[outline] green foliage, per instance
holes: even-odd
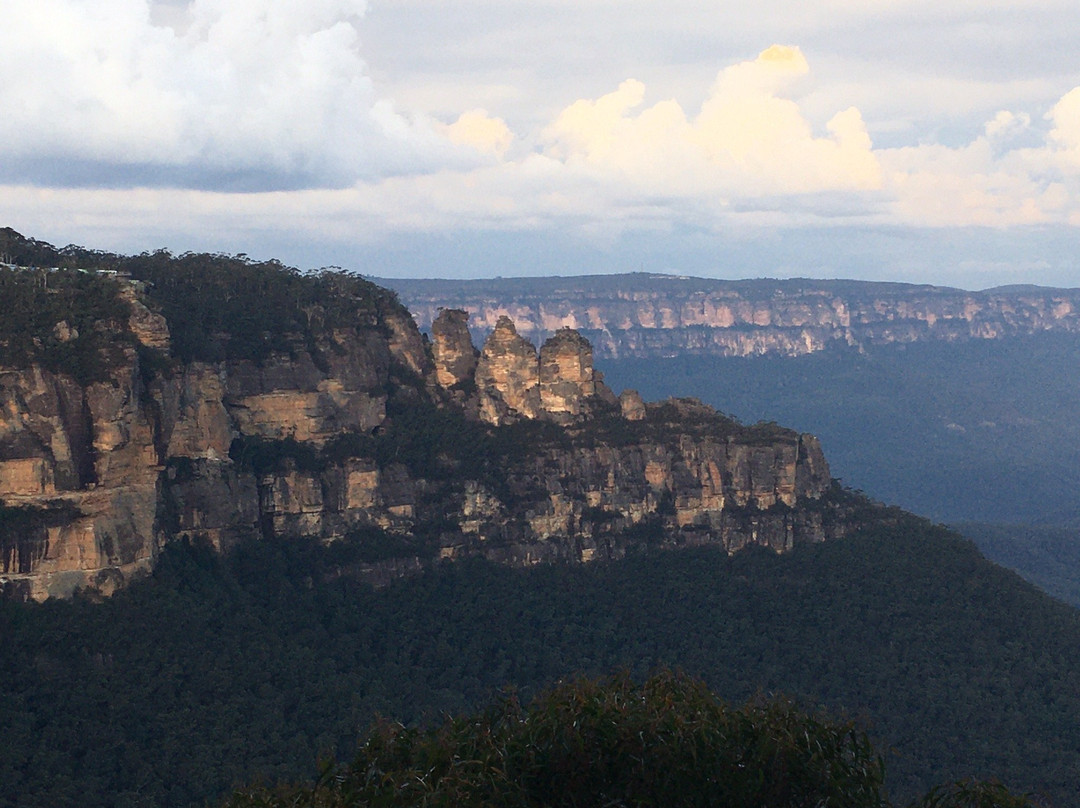
[[[1033,525],[962,523],[951,526],[975,543],[986,556],[1003,565],[1016,571],[1048,593],[1074,606],[1080,606],[1080,527],[1074,522],[1065,525],[1042,524]]]
[[[191,254],[174,256],[164,250],[123,259],[120,265],[133,277],[148,282],[150,299],[161,309],[170,327],[173,355],[184,361],[242,359],[263,362],[273,352],[289,354],[300,348],[308,350],[316,361],[320,361],[319,338],[327,338],[336,328],[379,327],[385,314],[401,308],[393,294],[355,275],[336,270],[305,274],[274,261],[256,262],[242,256]]]
[[[263,362],[274,352],[291,354],[301,347],[309,352],[317,364],[323,361],[322,346],[334,351],[332,332],[338,328],[381,328],[385,315],[405,312],[393,292],[339,269],[304,274],[277,261],[256,262],[245,256],[191,253],[175,256],[164,250],[133,256],[122,256],[72,246],[59,249],[4,228],[0,233],[0,251],[18,265],[36,267],[60,267],[62,271],[0,269],[0,294],[21,306],[6,309],[32,312],[50,330],[70,309],[78,317],[102,298],[114,302],[116,283],[93,271],[122,272],[144,283],[149,301],[166,317],[171,335],[173,356],[183,361],[241,359]],[[27,289],[12,290],[6,276],[47,279],[50,287],[72,290],[70,295],[50,301],[30,283]],[[93,359],[94,354],[76,341],[60,360],[69,368]],[[100,311],[100,305],[90,316],[90,322],[126,317],[126,306],[118,314]],[[10,331],[16,334],[20,331],[13,322]],[[24,351],[20,343],[10,350]],[[38,337],[40,329],[26,333]],[[57,311],[63,316],[48,320]]]
[[[13,264],[17,266],[41,268],[46,267],[56,267],[69,269],[84,268],[116,269],[115,265],[109,261],[115,257],[103,252],[90,250],[72,245],[59,249],[45,242],[23,236],[12,229],[6,227],[0,229],[0,263]]]
[[[998,782],[984,782],[964,780],[935,787],[911,808],[1032,808],[1035,804],[1030,797],[1015,794]]]
[[[38,527],[53,527],[67,524],[79,516],[79,509],[69,502],[62,500],[54,500],[43,507],[35,505],[24,506],[0,504],[0,534],[17,534],[21,532],[28,532]]]
[[[242,435],[232,441],[229,451],[229,457],[239,468],[251,471],[260,475],[282,470],[287,462],[291,462],[296,469],[311,472],[319,472],[325,468],[325,461],[320,451],[309,442],[298,441],[294,438],[272,439]]]
[[[873,808],[883,807],[883,762],[874,752],[867,737],[849,722],[837,723],[797,710],[789,701],[759,699],[735,710],[711,693],[702,682],[663,672],[636,686],[626,675],[604,680],[576,680],[543,693],[523,708],[515,697],[506,697],[480,714],[449,720],[430,730],[411,730],[385,721],[378,723],[362,742],[353,763],[310,787],[239,792],[227,804],[232,808],[306,805],[331,808],[360,805],[403,806],[640,806],[727,806],[731,808],[793,808],[812,804]]]
[[[733,419],[716,412],[694,400],[685,399],[681,400],[669,399],[649,409],[647,418],[639,421],[628,421],[618,412],[603,415],[587,423],[585,429],[581,430],[582,437],[593,442],[601,442],[613,445],[629,445],[646,440],[675,441],[688,434],[705,435],[720,441],[736,436],[742,439],[749,439],[757,435],[756,428],[743,426]],[[783,433],[790,438],[795,434],[787,430]]]
[[[369,563],[404,557],[415,556],[425,548],[418,547],[415,541],[410,541],[407,537],[391,533],[374,526],[356,526],[345,537],[328,545],[320,566],[325,570],[336,572],[358,563]]]
[[[119,297],[118,281],[107,277],[74,270],[35,270],[0,268],[0,300],[5,314],[0,320],[0,365],[21,368],[37,362],[50,371],[67,374],[83,384],[108,379],[108,370],[118,359],[118,350],[123,343],[134,344],[127,330],[128,305]],[[60,331],[62,322],[75,331],[65,335]]]
[[[1071,804],[1080,759],[1080,616],[980,557],[969,542],[909,517],[852,537],[777,554],[750,549],[730,557],[713,549],[642,553],[618,563],[514,569],[468,560],[446,564],[377,591],[337,572],[354,560],[377,559],[392,540],[374,532],[326,547],[300,540],[253,540],[223,557],[195,543],[167,546],[153,575],[101,603],[0,604],[0,719],[6,754],[0,757],[0,806],[203,805],[242,783],[296,781],[309,775],[320,753],[347,758],[376,714],[393,716],[413,728],[447,713],[465,715],[508,684],[521,688],[523,701],[562,678],[625,669],[639,679],[660,667],[680,668],[702,678],[719,697],[738,704],[760,692],[790,692],[804,704],[857,716],[887,757],[889,795],[903,803],[938,783],[965,777],[999,777],[1011,787],[1043,792],[1057,804]]]

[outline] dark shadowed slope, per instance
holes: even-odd
[[[174,545],[152,578],[100,604],[81,602],[2,606],[0,723],[5,737],[0,805],[192,805],[258,777],[307,777],[321,749],[345,753],[376,712],[409,721],[474,707],[507,683],[532,691],[575,672],[594,674],[625,668],[639,676],[659,666],[676,667],[703,678],[723,697],[739,701],[760,690],[792,693],[808,704],[849,711],[888,749],[893,797],[904,798],[957,775],[998,776],[1013,788],[1046,790],[1060,806],[1074,803],[1080,748],[1080,615],[980,557],[972,545],[915,519],[885,515],[899,522],[844,540],[803,547],[784,557],[753,549],[729,557],[714,550],[671,551],[581,567],[548,566],[518,571],[480,562],[458,562],[376,592],[332,575],[328,558],[301,542],[270,542],[242,546],[230,558]]]

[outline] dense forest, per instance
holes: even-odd
[[[1074,800],[1080,751],[1080,615],[982,558],[971,544],[936,526],[889,511],[878,528],[835,542],[799,547],[788,556],[750,549],[731,557],[713,550],[644,553],[616,563],[511,569],[474,561],[451,563],[377,591],[337,574],[333,550],[294,540],[252,542],[223,557],[203,547],[177,544],[167,548],[153,576],[106,600],[0,605],[0,723],[7,753],[0,758],[0,804],[14,806],[200,805],[256,778],[269,783],[309,778],[321,753],[350,757],[361,734],[377,714],[412,725],[467,712],[512,685],[526,698],[567,676],[625,670],[639,679],[658,668],[675,667],[702,678],[722,698],[738,702],[762,693],[789,693],[805,706],[851,716],[887,754],[889,794],[899,802],[923,793],[934,784],[962,777],[999,777],[1013,789],[1043,792],[1060,805]]]

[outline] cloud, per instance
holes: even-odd
[[[1053,122],[1053,127],[1049,134],[1049,140],[1057,149],[1061,157],[1071,166],[1080,168],[1080,87],[1077,87],[1062,97],[1047,116]]]
[[[993,143],[1007,143],[1028,130],[1031,123],[1030,116],[1026,113],[1015,114],[1007,109],[997,112],[994,118],[985,125],[984,130],[987,140]]]
[[[485,110],[475,109],[461,114],[453,124],[443,126],[439,128],[451,142],[476,149],[480,152],[502,157],[510,147],[514,139],[514,135],[502,119],[489,116]]]
[[[17,4],[0,35],[0,147],[0,220],[52,240],[103,244],[96,234],[139,232],[136,246],[212,247],[203,234],[221,233],[251,255],[258,240],[292,238],[331,243],[389,243],[403,234],[546,233],[607,245],[631,233],[695,232],[715,235],[738,230],[846,225],[930,228],[1080,224],[1080,87],[1030,110],[1005,109],[968,128],[967,142],[946,146],[931,134],[900,148],[876,148],[862,113],[834,87],[824,95],[802,50],[778,44],[705,76],[672,98],[663,82],[613,78],[578,100],[548,108],[540,123],[505,117],[497,99],[440,108],[438,120],[423,110],[407,114],[380,94],[361,55],[360,35],[365,6],[363,0],[197,0],[151,5],[145,0],[38,0]]]
[[[157,184],[202,187],[280,188],[350,184],[359,178],[426,169],[465,158],[421,119],[409,120],[376,94],[359,51],[358,24],[366,9],[365,0],[196,0],[165,15],[174,24],[156,23],[149,0],[36,0],[8,5],[0,34],[0,172],[10,180],[33,180],[43,172],[55,184]]]
[[[877,152],[886,174],[885,191],[891,198],[889,216],[892,221],[908,225],[942,227],[977,225],[1003,228],[1019,226],[1058,224],[1080,225],[1080,86],[1062,95],[1045,116],[1048,127],[1037,128],[1029,113],[1001,110],[985,124],[982,133],[963,146],[951,147],[931,143]]]
[[[635,79],[623,82],[616,91],[594,100],[581,99],[565,109],[543,133],[549,154],[570,165],[609,171],[639,185],[668,193],[724,193],[747,197],[843,190],[872,190],[880,186],[881,175],[860,111],[852,107],[836,114],[826,125],[827,134],[817,136],[796,102],[780,94],[810,70],[800,49],[775,45],[761,52],[756,59],[722,69],[695,119],[689,119],[677,101],[664,100],[635,113],[645,100],[646,86]]]

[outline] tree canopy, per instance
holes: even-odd
[[[314,785],[242,788],[227,803],[227,808],[357,808],[361,806],[455,808],[498,805],[507,808],[699,808],[804,808],[808,806],[842,806],[846,808],[887,808],[883,763],[866,734],[849,721],[837,721],[799,709],[787,699],[758,697],[735,709],[717,697],[701,681],[664,671],[637,685],[627,675],[564,682],[522,706],[516,697],[507,695],[485,710],[426,729],[411,729],[383,720],[369,732],[350,764],[338,767],[327,761]],[[918,803],[925,808],[1021,808],[1034,804],[995,783],[959,782],[935,788]]]

